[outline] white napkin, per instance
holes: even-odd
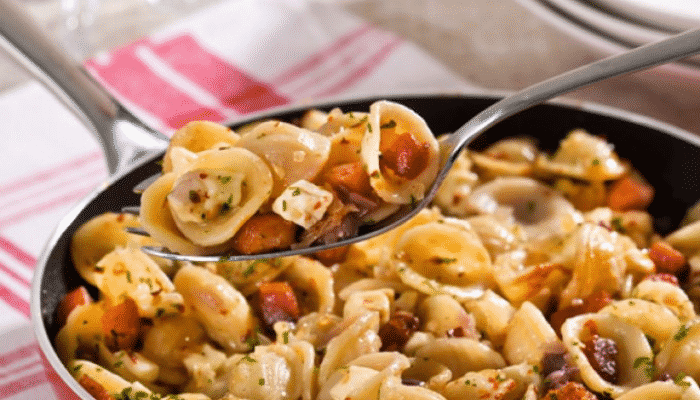
[[[448,93],[473,92],[478,89],[463,81],[411,43],[354,17],[334,5],[296,0],[261,1],[245,0],[225,2],[204,10],[151,36],[87,61],[85,66],[125,104],[154,127],[169,133],[190,119],[207,119],[224,122],[253,111],[290,104],[306,104],[320,99],[403,93],[443,92]],[[69,111],[38,83],[32,82],[0,96],[0,398],[21,399],[53,399],[66,397],[55,376],[44,371],[28,320],[31,277],[36,260],[56,224],[75,204],[107,179],[106,167],[96,140]]]

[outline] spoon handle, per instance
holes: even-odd
[[[462,149],[470,143],[472,139],[499,122],[524,110],[565,93],[616,76],[648,68],[692,55],[700,52],[700,29],[693,29],[660,41],[645,45],[618,55],[612,56],[567,72],[526,88],[495,103],[478,114],[455,132],[441,141],[441,150],[443,154],[443,165],[451,165]],[[443,167],[437,180],[442,180],[448,171]]]

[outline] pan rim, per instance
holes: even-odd
[[[50,366],[67,386],[81,398],[88,399],[93,398],[73,377],[65,366],[59,359],[44,324],[42,316],[42,290],[41,285],[49,257],[56,245],[79,214],[98,196],[117,181],[142,166],[162,156],[162,152],[149,156],[111,176],[76,204],[56,225],[43,247],[35,267],[30,293],[30,322],[43,356]],[[477,93],[440,91],[436,92],[400,92],[389,94],[371,94],[359,96],[325,98],[317,102],[307,102],[277,107],[259,112],[248,114],[240,118],[221,122],[225,125],[240,125],[276,115],[301,111],[316,107],[326,109],[345,104],[383,99],[393,99],[399,101],[403,99],[454,98],[465,100],[498,100],[516,92],[503,90],[489,90]],[[700,136],[661,120],[615,107],[584,100],[579,100],[563,97],[550,100],[542,104],[595,114],[650,128],[677,138],[700,149]]]

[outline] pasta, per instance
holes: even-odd
[[[238,134],[223,126],[203,121],[190,123],[175,133],[164,158],[163,175],[143,192],[139,220],[144,229],[158,242],[172,251],[184,254],[253,254],[317,243],[331,243],[357,234],[359,226],[378,222],[392,215],[403,204],[412,204],[422,199],[437,175],[439,164],[437,140],[421,117],[403,105],[387,101],[380,101],[371,105],[369,113],[342,113],[337,109],[327,115],[323,124],[316,118],[307,120],[307,128],[276,120],[260,122]]]
[[[531,400],[658,399],[700,399],[700,316],[700,249],[695,209],[684,226],[664,238],[654,231],[652,216],[645,209],[653,189],[602,139],[580,129],[573,131],[551,157],[525,138],[505,139],[482,151],[463,152],[432,205],[398,228],[367,241],[310,255],[251,261],[194,263],[157,261],[138,249],[148,240],[182,252],[202,254],[239,249],[251,252],[335,240],[371,219],[389,215],[397,207],[420,199],[434,176],[437,142],[418,115],[400,104],[384,101],[373,104],[368,112],[310,111],[296,124],[265,120],[234,131],[209,122],[192,123],[176,133],[165,157],[163,175],[144,192],[141,218],[113,213],[98,216],[78,228],[70,248],[76,270],[95,291],[80,287],[66,296],[58,309],[62,326],[54,339],[59,356],[76,380],[95,397],[108,399],[277,400],[446,400],[469,399]],[[637,189],[643,201],[620,207],[621,190]],[[153,238],[142,239],[123,230],[125,226],[147,228]]]

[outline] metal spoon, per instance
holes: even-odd
[[[0,0],[0,44],[72,109],[97,136],[105,153],[109,170],[112,175],[123,175],[142,161],[162,152],[167,145],[167,138],[146,125],[132,114],[87,74],[82,67],[67,56],[20,11],[5,0]],[[526,109],[576,89],[613,77],[680,59],[700,52],[700,29],[696,29],[583,66],[527,88],[499,101],[478,114],[455,132],[440,140],[441,168],[435,181],[422,201],[404,208],[388,219],[366,227],[357,235],[335,243],[262,254],[196,256],[176,254],[162,248],[144,247],[144,252],[170,259],[194,261],[209,261],[261,259],[311,253],[361,241],[386,232],[402,224],[429,205],[458,155],[473,139],[499,122]]]

